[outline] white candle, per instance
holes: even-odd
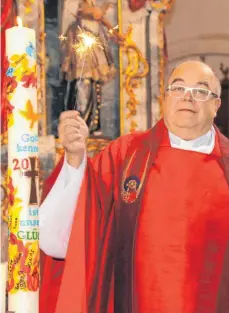
[[[20,25],[12,27],[6,30],[6,55],[9,57],[14,54],[17,53],[17,54],[21,54],[25,53],[25,49],[28,45],[30,41],[34,46],[35,48],[36,42],[35,30],[25,27],[22,26],[22,22],[20,18],[17,18],[18,24]]]
[[[6,30],[6,55],[8,58],[9,64],[6,75],[10,85],[7,96],[11,109],[8,119],[8,166],[11,188],[9,198],[11,202],[9,209],[9,222],[8,222],[10,234],[9,241],[9,269],[8,273],[9,299],[9,310],[18,313],[38,313],[38,307],[39,264],[39,248],[38,244],[39,236],[38,205],[39,201],[38,170],[38,125],[37,102],[36,71],[36,44],[35,31],[31,29],[19,25]]]

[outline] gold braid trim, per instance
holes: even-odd
[[[159,57],[158,60],[159,74],[158,72],[159,78],[159,94],[158,99],[160,110],[160,118],[161,118],[163,114],[162,109],[163,97],[165,90],[165,69],[166,63],[165,54],[164,47],[165,49],[164,34],[164,19],[166,15],[171,8],[174,2],[174,0],[162,0],[160,1],[156,1],[158,2],[151,1],[151,5],[153,9],[157,11],[159,13],[158,20],[157,28],[158,40],[158,53]]]
[[[130,132],[135,131],[137,127],[137,123],[133,120],[137,113],[137,106],[139,102],[136,97],[134,89],[138,87],[140,83],[139,80],[147,76],[149,70],[149,66],[147,61],[140,50],[132,39],[132,34],[133,28],[130,24],[126,33],[127,34],[122,34],[116,31],[112,26],[106,19],[102,18],[100,21],[108,30],[115,40],[127,55],[128,61],[128,65],[124,72],[125,77],[125,81],[124,85],[126,92],[129,96],[129,100],[127,101],[126,106],[129,111],[126,116],[127,119],[131,119],[130,124]]]

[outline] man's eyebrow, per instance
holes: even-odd
[[[176,78],[170,83],[172,84],[176,82],[183,82],[185,81],[181,78]]]
[[[210,87],[207,81],[201,81],[197,82],[197,85],[203,85],[208,88],[210,88]]]

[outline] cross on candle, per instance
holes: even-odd
[[[29,204],[32,205],[38,204],[37,191],[36,181],[36,177],[38,177],[38,170],[36,169],[36,165],[37,157],[29,157],[30,163],[30,167],[31,169],[25,172],[23,172],[23,176],[25,176],[29,178],[31,178],[31,184],[30,195]]]

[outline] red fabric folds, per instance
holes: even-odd
[[[114,286],[114,269],[120,256],[113,253],[118,250],[116,246],[120,239],[121,232],[123,240],[133,235],[129,232],[128,216],[135,207],[122,206],[120,199],[120,188],[123,169],[125,159],[129,160],[133,150],[138,152],[136,159],[141,160],[143,155],[148,153],[155,154],[161,142],[161,136],[153,136],[153,129],[137,138],[133,135],[125,136],[115,141],[94,159],[89,160],[79,199],[77,206],[68,250],[55,313],[120,313],[125,311],[117,310],[117,294],[114,302],[114,288],[119,287],[116,273]],[[217,131],[222,157],[218,158],[229,184],[229,141]],[[218,306],[225,306],[228,301],[226,296],[229,285],[224,283],[228,276],[227,265],[225,261],[217,290],[218,298]],[[131,301],[136,299],[136,293],[126,292],[119,296],[122,309],[123,301],[126,308]],[[126,209],[126,222],[122,222],[122,231],[116,230],[116,224],[119,220],[119,213]],[[52,277],[47,283],[44,281],[51,278],[44,277],[42,288],[47,289],[52,287]],[[124,262],[131,263],[133,253],[123,256]],[[51,186],[59,172],[57,170],[54,176],[49,182]],[[224,259],[227,260],[227,253],[229,253],[229,242]],[[202,307],[201,298],[197,308]],[[39,313],[54,313],[44,310]],[[155,155],[151,163],[155,166]],[[148,151],[143,149],[144,145],[148,147]],[[136,219],[132,225],[137,225]],[[135,175],[140,176],[137,170]],[[152,171],[151,165],[148,171]],[[124,276],[124,283],[127,283]],[[207,293],[206,297],[210,300]],[[155,129],[159,128],[158,124]],[[50,185],[47,189],[51,189]]]

